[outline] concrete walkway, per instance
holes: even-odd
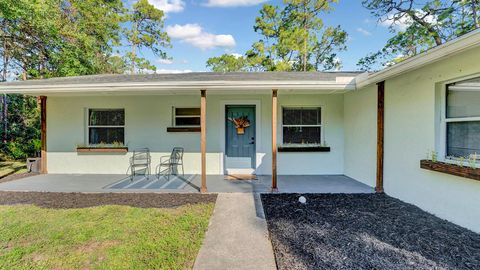
[[[239,269],[249,269],[264,270],[276,269],[275,261],[271,243],[268,237],[267,225],[263,214],[263,210],[258,193],[219,193],[213,215],[203,244],[197,257],[194,267],[195,270]]]

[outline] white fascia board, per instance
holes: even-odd
[[[443,44],[418,55],[396,64],[390,67],[375,73],[373,73],[367,76],[361,74],[356,77],[356,82],[357,88],[361,88],[365,86],[383,81],[389,78],[397,76],[410,71],[438,61],[467,50],[480,46],[480,30],[477,30],[464,35],[456,39]]]
[[[36,95],[43,95],[65,93],[92,93],[99,92],[126,93],[139,90],[155,92],[163,92],[189,90],[201,90],[199,89],[228,91],[235,90],[269,90],[273,89],[284,90],[311,90],[316,91],[329,90],[355,90],[354,78],[349,80],[342,80],[341,82],[333,81],[291,81],[287,82],[267,81],[214,81],[192,82],[179,81],[165,82],[131,83],[116,83],[94,84],[63,84],[41,85],[20,85],[0,86],[0,93],[16,93]]]

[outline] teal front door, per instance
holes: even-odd
[[[225,120],[226,130],[226,148],[226,165],[227,173],[254,173],[256,162],[256,150],[255,109],[255,105],[226,105],[226,112]]]

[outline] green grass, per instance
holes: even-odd
[[[204,237],[213,208],[213,203],[182,206],[174,209],[150,208],[146,209],[126,206],[104,206],[76,209],[46,209],[30,205],[0,206],[0,269],[191,269]]]
[[[26,165],[25,162],[19,161],[2,161],[4,162],[0,162],[0,178],[1,178],[8,175],[12,173],[26,173],[27,171]]]

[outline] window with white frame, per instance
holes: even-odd
[[[200,125],[200,108],[196,107],[182,108],[178,107],[174,107],[172,108],[173,114],[172,121],[173,126],[178,127],[199,127]]]
[[[480,154],[480,78],[458,82],[447,85],[446,94],[446,111],[445,115],[446,145],[446,157],[463,157],[468,158],[474,155]]]
[[[282,111],[282,124],[283,144],[286,145],[292,144],[309,145],[320,145],[322,141],[322,116],[320,107],[284,107]]]
[[[124,144],[125,117],[125,113],[124,109],[88,109],[88,145],[109,144]]]

